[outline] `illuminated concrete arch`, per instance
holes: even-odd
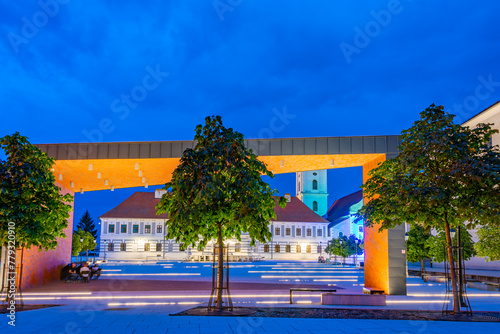
[[[168,182],[184,150],[194,146],[194,141],[164,141],[160,142],[140,142],[80,144],[41,144],[36,146],[56,160],[53,172],[58,183],[63,187],[63,191],[72,192],[104,190],[152,185],[160,185]],[[398,136],[359,136],[357,137],[334,137],[271,139],[250,139],[245,141],[247,147],[252,148],[262,161],[276,174],[349,167],[363,167],[363,179],[366,180],[368,171],[377,166],[378,163],[398,155]],[[365,267],[365,286],[382,289],[390,294],[406,294],[406,285],[404,227],[378,233],[375,228],[365,230],[365,248],[366,252]],[[60,241],[59,251],[51,252],[51,262],[56,266],[69,262],[68,241],[70,249],[72,225],[67,232],[69,238]],[[35,266],[28,265],[27,271],[39,272]],[[28,257],[36,258],[35,251],[29,251]]]

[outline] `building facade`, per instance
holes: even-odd
[[[186,246],[165,238],[168,227],[168,214],[156,215],[155,207],[160,200],[163,191],[158,190],[154,192],[137,192],[113,209],[101,216],[101,233],[100,256],[110,260],[131,260],[142,259],[147,260],[158,259],[208,261],[213,260],[213,244],[209,243],[203,250]],[[251,247],[248,234],[241,234],[241,241],[234,239],[227,242],[230,261],[249,261],[257,259],[279,259],[314,260],[323,253],[329,239],[328,222],[310,209],[296,197],[288,197],[288,202],[286,208],[274,207],[277,218],[269,223],[269,229],[273,237],[268,243],[259,243]]]
[[[362,189],[356,192],[343,197],[335,201],[327,212],[327,220],[330,222],[329,227],[332,238],[338,238],[338,237],[354,235],[357,239],[364,240],[364,233],[363,220],[358,218],[356,215],[357,211],[363,206],[363,198]]]
[[[300,172],[296,173],[296,197],[300,200],[316,213],[322,217],[327,213],[328,205],[327,178],[327,170],[317,170],[315,171]]]

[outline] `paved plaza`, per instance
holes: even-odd
[[[498,331],[500,323],[387,320],[276,318],[170,316],[170,315],[193,307],[206,305],[210,292],[212,267],[209,263],[163,262],[116,263],[103,264],[103,274],[100,279],[87,284],[57,282],[24,291],[25,304],[43,304],[64,305],[55,307],[16,313],[16,327],[9,326],[7,316],[0,324],[0,332],[25,333],[173,333],[341,333],[391,333],[395,332],[420,333],[447,332],[462,333],[481,330]],[[283,307],[348,308],[347,306],[321,306],[319,292],[305,292],[294,295],[294,304],[289,305],[289,287],[296,286],[336,287],[338,292],[361,293],[363,285],[363,271],[352,267],[344,267],[308,262],[266,262],[230,264],[231,292],[235,306]],[[408,296],[387,296],[387,306],[362,307],[372,309],[442,310],[446,287],[441,283],[425,283],[418,277],[408,277]],[[468,296],[474,311],[500,311],[500,292],[469,289]]]

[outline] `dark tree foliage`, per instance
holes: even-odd
[[[269,221],[276,217],[274,209],[277,201],[282,208],[286,205],[286,198],[274,196],[279,193],[262,180],[261,175],[273,176],[264,163],[259,160],[252,150],[245,147],[243,135],[230,128],[224,128],[220,115],[205,118],[205,126],[197,125],[195,132],[196,147],[185,150],[178,166],[173,173],[171,181],[163,188],[167,190],[157,207],[157,214],[169,213],[168,229],[165,238],[174,239],[178,242],[202,248],[210,241],[215,240],[222,250],[224,241],[233,238],[241,240],[241,232],[247,232],[253,246],[257,240],[264,243],[272,237],[268,229]],[[222,308],[222,276],[223,252],[219,252],[219,272],[218,283],[220,287],[217,302],[218,308]]]
[[[94,222],[87,209],[84,214],[82,216],[78,224],[77,223],[77,228],[83,231],[89,232],[93,237],[94,239],[97,238],[97,230]]]
[[[488,124],[481,124],[473,129],[453,123],[454,116],[445,112],[442,106],[432,105],[422,112],[420,120],[416,121],[411,128],[403,131],[400,137],[400,152],[398,156],[384,162],[370,172],[370,179],[362,186],[365,196],[372,199],[359,211],[369,226],[380,222],[380,229],[391,228],[403,222],[413,225],[419,225],[427,229],[433,228],[445,231],[448,248],[449,261],[453,264],[453,256],[451,246],[450,229],[460,226],[470,229],[480,225],[500,226],[500,154],[497,146],[491,147],[490,142],[492,135],[497,132]],[[459,313],[458,293],[455,269],[452,264],[450,269],[454,294],[454,312]]]

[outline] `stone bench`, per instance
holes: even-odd
[[[293,303],[292,298],[292,293],[295,292],[305,292],[303,291],[310,292],[319,292],[317,291],[326,292],[336,292],[336,289],[332,289],[316,288],[290,288],[290,304],[292,304]]]
[[[471,288],[478,289],[486,291],[494,291],[498,289],[499,287],[499,285],[497,284],[477,282],[467,282],[467,288]]]
[[[441,283],[446,283],[447,279],[445,276],[428,276],[427,279],[427,281],[431,281]]]
[[[363,294],[376,295],[380,295],[384,293],[384,290],[370,287],[363,287]]]
[[[327,293],[323,293],[321,297],[321,305],[350,305],[373,306],[386,306],[386,295],[380,294],[347,294]]]

